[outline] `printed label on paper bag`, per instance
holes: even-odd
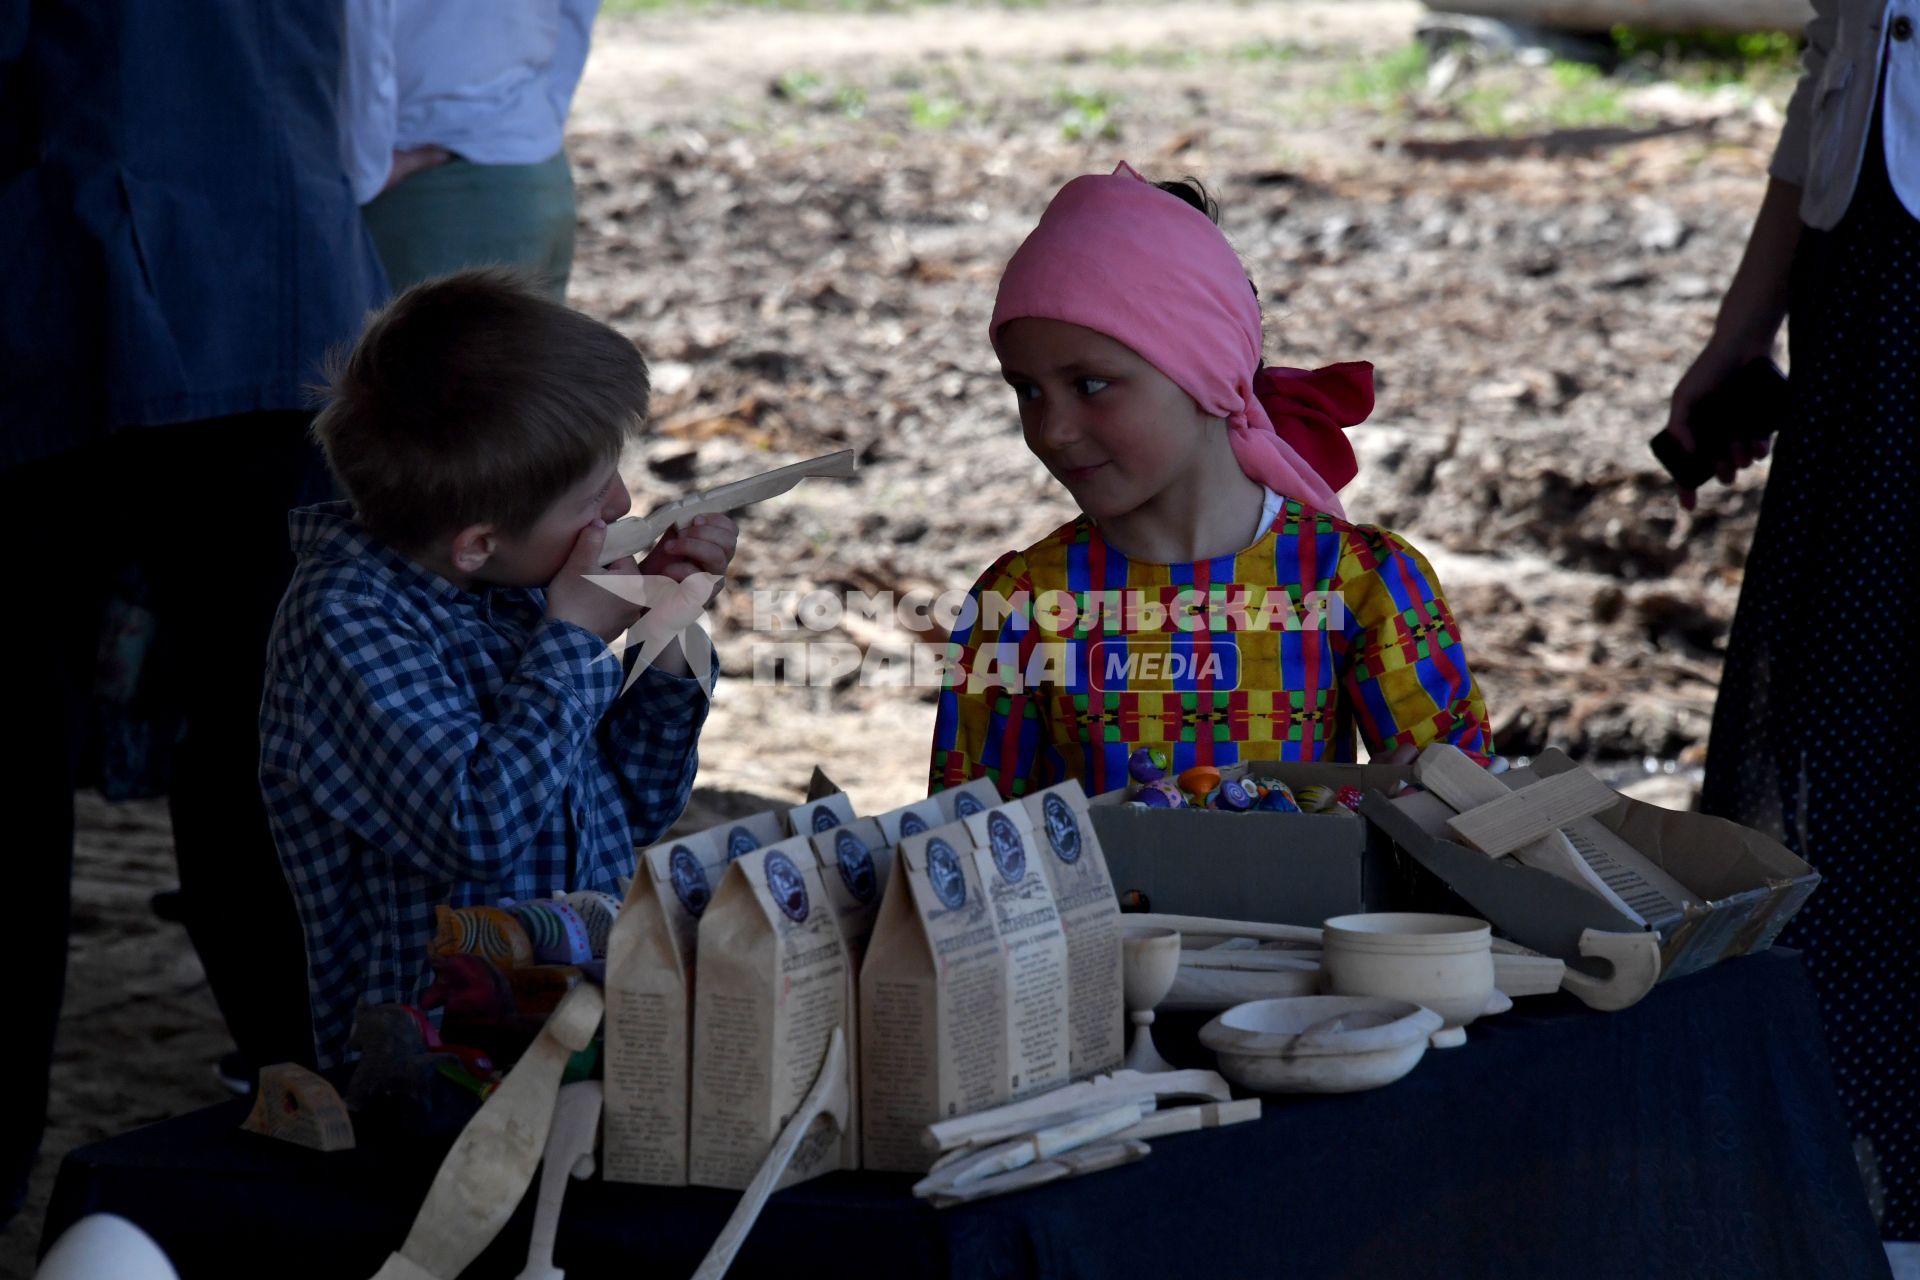
[[[901,842],[863,969],[861,983],[863,1121],[868,1167],[924,1171],[933,1158],[919,1143],[920,1130],[938,1118],[975,1112],[1009,1097],[1007,958],[967,829],[956,822]]]
[[[1117,1068],[1124,1059],[1125,1014],[1122,988],[1121,913],[1098,840],[1088,816],[1086,797],[1078,781],[1068,781],[1022,800],[1043,848],[1034,858],[1050,882],[1068,943],[1070,1056],[1072,1076],[1080,1078]]]
[[[818,1073],[833,1030],[851,1022],[848,960],[807,839],[791,838],[735,861],[700,925],[702,963],[697,974],[690,1177],[698,1184],[743,1189],[750,1182],[788,1117],[800,1108]],[[855,1152],[850,1124],[844,1140],[803,1143],[779,1185],[790,1185],[835,1167],[851,1167]]]
[[[992,904],[996,928],[1007,955],[1007,1032],[1010,1095],[1015,1099],[1066,1084],[1069,1074],[1069,983],[1068,946],[1049,883],[1043,874],[1030,869],[1026,843],[1030,833],[1025,807],[1016,800],[990,810],[966,823],[976,837],[975,857],[978,873]]]

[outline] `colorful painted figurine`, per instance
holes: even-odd
[[[1229,812],[1245,812],[1252,807],[1253,799],[1240,781],[1230,779],[1222,782],[1206,799],[1206,808]]]
[[[1137,801],[1151,808],[1170,809],[1186,807],[1186,799],[1173,783],[1164,778],[1144,785],[1136,797]]]
[[[1301,811],[1307,813],[1329,813],[1337,806],[1337,795],[1334,787],[1323,785],[1312,785],[1300,789],[1295,793],[1297,802]]]
[[[1284,782],[1268,777],[1248,778],[1246,784],[1254,795],[1253,809],[1263,812],[1301,812],[1300,807],[1292,791]]]
[[[503,968],[534,964],[533,946],[526,931],[510,912],[497,907],[474,906],[455,909],[443,904],[435,908],[437,931],[428,950],[432,956],[478,955]]]
[[[581,890],[564,895],[564,901],[580,915],[587,928],[592,958],[605,958],[609,934],[621,906],[620,900],[611,894],[594,890]]]
[[[1134,751],[1129,758],[1128,765],[1129,776],[1133,781],[1142,785],[1166,778],[1168,763],[1166,755],[1158,749],[1143,746]]]
[[[1180,773],[1177,779],[1178,789],[1190,797],[1202,798],[1220,785],[1221,777],[1219,769],[1210,765],[1197,765]]]
[[[548,1015],[556,1008],[565,994],[583,980],[582,969],[569,965],[536,965],[506,971],[514,1012],[520,1015]]]
[[[589,927],[573,906],[563,900],[549,900],[518,903],[504,899],[501,904],[524,928],[532,945],[535,963],[542,965],[576,965],[593,958]]]

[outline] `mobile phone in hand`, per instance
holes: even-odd
[[[1695,443],[1693,451],[1686,450],[1669,430],[1663,430],[1650,441],[1652,452],[1682,489],[1698,489],[1716,475],[1719,464],[1730,456],[1734,442],[1766,441],[1785,424],[1790,408],[1787,378],[1770,358],[1761,357],[1746,364],[1695,403],[1688,420]]]

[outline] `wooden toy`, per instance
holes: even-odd
[[[620,899],[611,894],[594,890],[582,890],[564,895],[563,899],[581,918],[587,928],[591,958],[604,959],[613,922],[617,918],[621,903]]]
[[[241,1128],[323,1152],[351,1149],[355,1144],[354,1131],[344,1103],[331,1084],[309,1069],[293,1063],[283,1063],[261,1068],[254,1106]]]
[[[533,950],[533,962],[542,965],[577,965],[593,958],[590,933],[584,918],[564,899],[517,903],[503,900],[502,905],[525,930]]]
[[[812,458],[722,485],[665,503],[644,517],[630,517],[616,521],[608,528],[603,551],[604,563],[648,552],[670,527],[700,514],[718,513],[757,503],[787,492],[808,477],[851,478],[856,470],[856,453],[850,449]]]
[[[435,908],[437,930],[429,949],[432,955],[445,956],[469,954],[481,956],[502,968],[534,964],[533,946],[524,928],[509,911],[497,907],[475,906],[456,909],[443,904]]]
[[[593,1150],[603,1099],[603,1085],[595,1080],[562,1085],[559,1089],[552,1126],[543,1157],[543,1168],[527,1263],[517,1280],[564,1280],[564,1272],[553,1264],[553,1253],[568,1180],[589,1178],[594,1170]]]
[[[598,989],[583,984],[570,991],[521,1059],[462,1132],[444,1160],[404,1243],[375,1275],[375,1280],[455,1280],[497,1235],[517,1206],[532,1178],[553,1123],[560,1077],[571,1054],[588,1046],[605,1007]]]

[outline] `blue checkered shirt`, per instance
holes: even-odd
[[[353,523],[346,503],[294,510],[289,527],[298,565],[272,632],[261,721],[261,780],[275,840],[304,926],[316,1049],[323,1068],[343,1061],[357,1003],[412,1002],[428,979],[435,906],[547,897],[555,890],[616,889],[616,877],[633,873],[636,843],[651,843],[683,810],[696,770],[696,744],[709,701],[696,680],[649,670],[621,697],[624,672],[602,641],[578,625],[544,619],[544,591],[498,588],[470,594],[384,546]]]

